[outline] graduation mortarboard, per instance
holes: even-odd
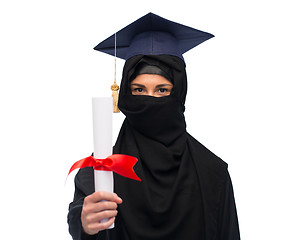
[[[116,56],[126,60],[137,55],[171,55],[179,57],[184,61],[182,54],[186,52],[205,41],[215,36],[212,35],[212,34],[195,29],[163,18],[152,13],[151,12],[130,24],[116,33],[116,44],[115,41],[115,34],[98,44],[94,49],[111,55],[115,57],[115,43],[116,45]]]

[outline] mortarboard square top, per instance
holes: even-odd
[[[213,37],[213,35],[178,23],[170,21],[152,13],[151,12],[130,24],[116,33],[116,56],[126,60],[137,55],[171,55],[179,57],[184,61],[182,54],[186,52],[205,41]],[[94,49],[111,55],[115,57],[115,34],[114,34],[97,45]]]

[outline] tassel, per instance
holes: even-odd
[[[115,83],[111,86],[113,101],[113,112],[115,113],[119,113],[120,111],[118,107],[118,99],[119,93],[118,95],[119,86]]]
[[[118,107],[118,98],[119,94],[118,93],[119,87],[116,83],[116,32],[115,34],[115,59],[114,57],[115,61],[115,70],[114,83],[111,87],[113,100],[113,113],[119,113],[120,111]]]

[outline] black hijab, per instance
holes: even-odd
[[[200,188],[197,179],[197,174],[187,146],[187,140],[186,125],[184,115],[184,108],[187,86],[185,63],[177,57],[167,56],[136,56],[127,61],[124,68],[119,98],[119,108],[126,116],[113,152],[136,156],[139,160],[135,168],[135,170],[143,182],[137,182],[115,175],[115,190],[125,202],[119,208],[119,213],[116,222],[116,228],[118,239],[181,239],[185,238],[192,239],[202,236],[199,226],[203,221],[202,216]],[[138,96],[132,95],[129,86],[131,77],[135,70],[142,62],[151,65],[157,66],[171,73],[173,86],[171,94],[165,97]]]

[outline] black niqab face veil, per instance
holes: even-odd
[[[125,202],[119,207],[119,212],[116,222],[116,229],[115,234],[123,240],[126,235],[130,239],[184,239],[182,238],[196,239],[195,236],[201,236],[199,225],[202,223],[202,218],[200,201],[195,201],[201,198],[196,171],[187,146],[187,135],[184,114],[184,107],[187,88],[187,82],[184,62],[177,57],[165,55],[158,56],[135,56],[127,61],[124,68],[119,98],[119,107],[126,117],[114,148],[114,152],[136,156],[139,161],[134,168],[143,182],[136,182],[115,175],[115,190]],[[169,96],[161,97],[142,96],[132,95],[130,89],[130,80],[136,66],[141,62],[167,69],[172,73],[173,88]],[[196,226],[191,229],[194,222]]]
[[[184,116],[184,106],[187,86],[187,82],[184,62],[177,57],[167,56],[136,56],[127,61],[124,68],[123,76],[119,98],[119,109],[125,114],[130,125],[141,134],[147,137],[158,141],[167,146],[168,146],[185,132],[186,126]],[[133,72],[135,72],[136,66],[142,66],[140,64],[159,67],[163,71],[169,73],[172,82],[174,86],[170,95],[163,97],[142,96],[132,95],[129,86],[132,79]]]

